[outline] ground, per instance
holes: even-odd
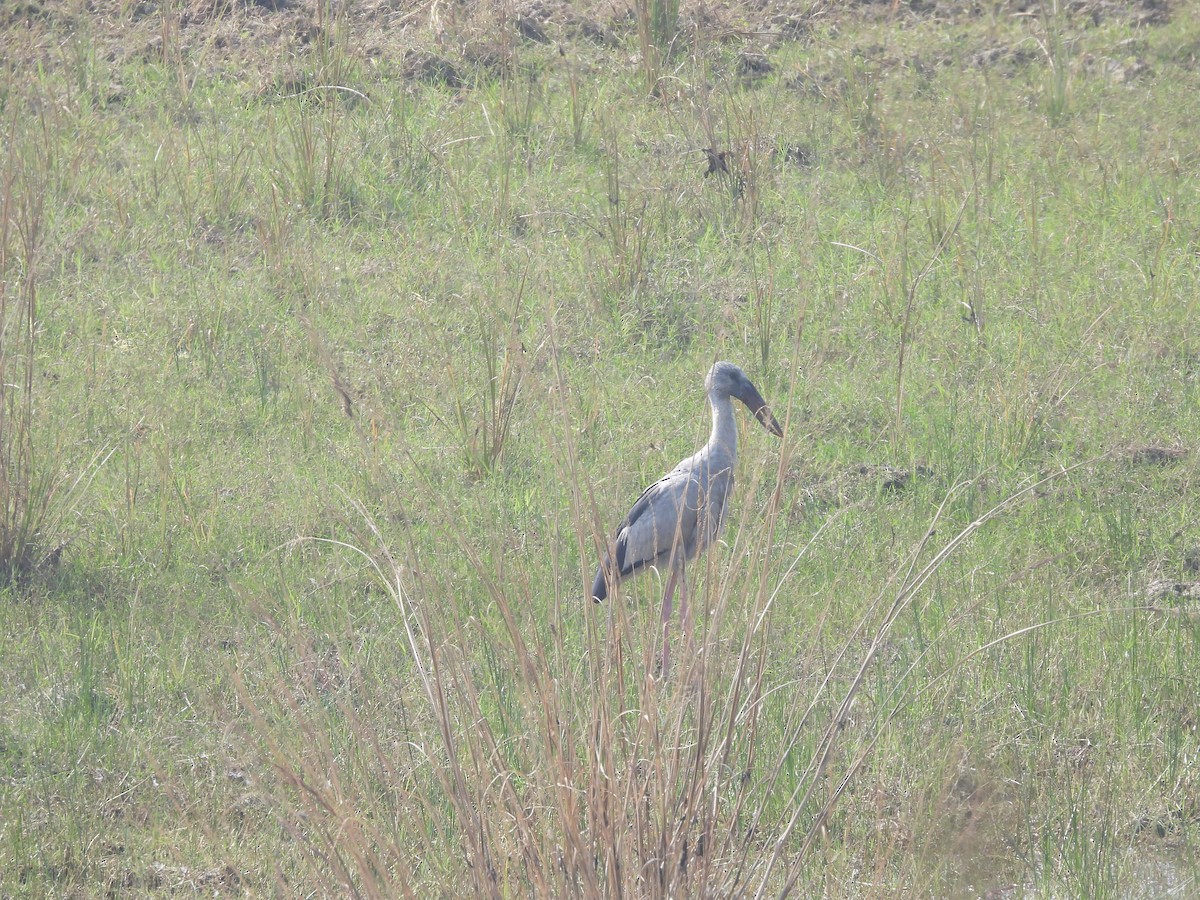
[[[1200,759],[1200,529],[1193,503],[1200,435],[1200,193],[1200,10],[1194,2],[684,3],[675,22],[668,3],[18,3],[0,6],[0,125],[4,133],[0,242],[0,656],[9,688],[0,707],[0,895],[664,895],[1184,897],[1196,879]],[[637,493],[706,439],[703,374],[722,357],[745,367],[785,426],[779,442],[744,419],[729,531],[691,571],[698,631],[668,680],[658,670],[660,577],[648,572],[599,606],[584,596],[598,556]]]

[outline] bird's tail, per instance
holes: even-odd
[[[597,603],[602,602],[606,599],[608,591],[607,581],[605,577],[605,568],[607,564],[607,560],[598,567],[594,580],[592,588],[592,599]]]

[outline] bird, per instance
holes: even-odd
[[[605,601],[614,585],[643,569],[654,567],[667,573],[662,610],[662,672],[665,679],[670,667],[669,631],[675,588],[679,586],[681,626],[690,639],[691,623],[688,612],[685,564],[704,552],[720,535],[727,516],[728,502],[733,486],[737,449],[737,428],[731,396],[743,402],[767,431],[782,439],[784,432],[760,393],[741,368],[728,361],[715,362],[705,378],[705,389],[712,416],[712,430],[706,445],[644,491],[621,522],[596,571],[591,593],[595,603]]]

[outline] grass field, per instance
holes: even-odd
[[[1195,495],[1200,422],[1200,5],[1195,2],[683,4],[242,3],[33,0],[0,9],[0,418],[0,896],[507,896],[1152,897],[1200,895],[1200,521]],[[703,375],[717,358],[745,367],[786,429],[780,443],[743,414],[737,491],[725,540],[690,570],[698,633],[668,679],[655,679],[661,579],[647,573],[600,607],[584,600],[598,554],[639,491],[707,438]]]

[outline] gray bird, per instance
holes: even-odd
[[[757,389],[739,367],[724,360],[713,365],[704,382],[712,414],[712,431],[707,444],[696,453],[680,462],[671,472],[645,490],[619,526],[614,541],[597,569],[591,596],[597,603],[606,599],[613,585],[642,569],[654,566],[668,573],[662,609],[663,648],[662,667],[664,677],[669,670],[669,628],[674,590],[679,585],[682,629],[690,636],[691,624],[688,613],[685,564],[701,553],[719,536],[726,517],[727,501],[733,486],[737,447],[737,425],[730,397],[735,397],[745,404],[766,429],[780,438],[784,433]]]

